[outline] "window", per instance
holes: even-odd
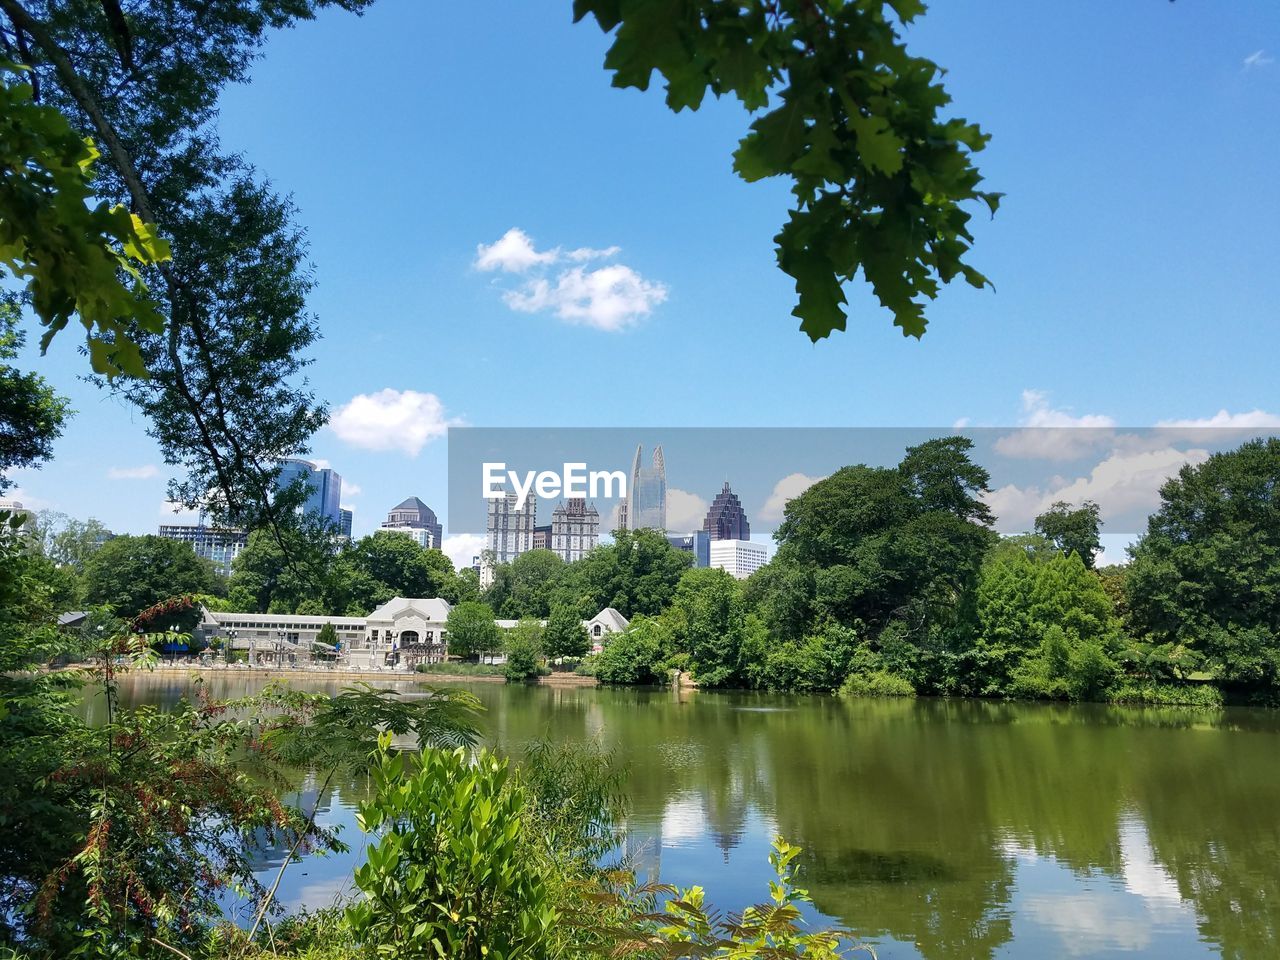
[[[596,624],[593,629],[593,635],[597,637],[601,636],[602,630],[601,626],[598,624]]]

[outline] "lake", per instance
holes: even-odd
[[[642,877],[680,885],[701,884],[715,904],[732,910],[767,897],[769,840],[777,833],[804,847],[801,878],[822,917],[855,930],[886,960],[1068,957],[1269,960],[1280,957],[1280,711],[1151,709],[942,701],[860,701],[758,694],[470,684],[485,706],[484,741],[516,756],[530,739],[598,740],[628,764],[633,811],[626,845]],[[353,811],[364,786],[338,783],[319,799],[322,823],[342,826],[349,854],[310,858],[288,870],[281,895],[288,906],[323,906],[349,888],[352,868],[364,859]],[[189,686],[183,677],[126,676],[122,696],[127,703],[172,703]],[[261,680],[239,675],[209,678],[213,696],[250,693]],[[282,849],[263,854],[264,877],[279,865]],[[302,783],[302,804],[316,802],[316,783]]]

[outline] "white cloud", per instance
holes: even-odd
[[[150,479],[159,475],[159,469],[151,463],[143,466],[133,467],[110,467],[107,472],[107,477],[112,480],[129,480]]]
[[[510,273],[522,273],[537,265],[554,263],[559,257],[559,248],[541,252],[537,251],[530,237],[520,229],[512,227],[497,242],[488,245],[482,244],[477,245],[477,254],[474,266],[478,269],[485,272],[497,270]]]
[[[443,403],[436,394],[387,388],[375,393],[357,395],[336,410],[328,425],[341,440],[364,449],[384,451],[398,450],[415,457],[425,444],[444,435],[449,427],[461,421],[446,417]]]
[[[1210,428],[1236,430],[1269,429],[1280,428],[1280,414],[1269,413],[1260,409],[1241,413],[1231,414],[1226,409],[1222,409],[1212,416],[1194,419],[1180,419],[1159,421],[1156,427],[1173,429],[1186,428],[1197,429]]]
[[[452,534],[444,537],[441,547],[443,553],[450,558],[457,570],[470,566],[473,559],[481,554],[485,544],[485,536],[476,534]]]
[[[678,534],[701,529],[709,508],[709,502],[697,495],[670,486],[667,490],[667,529]]]
[[[519,286],[503,291],[503,300],[513,310],[526,313],[549,313],[569,323],[615,332],[633,325],[667,299],[668,291],[664,284],[646,279],[630,266],[614,263],[591,269],[583,265],[588,261],[609,259],[621,252],[617,245],[603,248],[579,247],[563,253],[559,247],[538,251],[530,238],[518,228],[512,228],[492,245],[478,245],[475,267],[480,270],[533,275]],[[560,268],[551,270],[552,264],[561,264]]]
[[[0,499],[15,501],[22,504],[23,509],[35,511],[51,509],[55,507],[54,502],[33,493],[27,488],[16,486],[0,495]]]
[[[594,259],[608,259],[618,254],[622,248],[616,245],[600,249],[582,247],[572,250],[565,254],[567,259],[577,262],[582,262]]]
[[[1259,49],[1242,60],[1244,69],[1259,68],[1270,64],[1274,62],[1274,58],[1268,57],[1264,55],[1264,50]]]
[[[764,521],[779,521],[783,519],[785,504],[790,500],[798,496],[811,486],[824,478],[805,475],[797,472],[785,476],[776,483],[770,495],[758,515]]]
[[[984,498],[998,518],[998,527],[1007,532],[1030,529],[1035,517],[1057,500],[1077,504],[1090,499],[1099,505],[1103,521],[1134,510],[1150,513],[1159,505],[1159,488],[1184,465],[1203,463],[1210,453],[1203,449],[1179,450],[1170,446],[1158,449],[1132,452],[1113,451],[1094,467],[1088,476],[1069,479],[1054,477],[1044,487],[1007,485],[991,492]]]
[[[184,508],[181,504],[167,500],[161,503],[159,510],[162,523],[173,524],[191,524],[199,522],[200,517],[199,511]]]
[[[519,290],[507,291],[503,299],[512,309],[528,313],[551,312],[564,321],[612,332],[620,331],[634,324],[667,299],[667,289],[663,284],[646,280],[628,266],[615,264],[592,270],[575,267],[560,273],[554,284],[545,279],[535,280]]]
[[[342,486],[342,492],[343,496],[348,496],[353,497],[358,496],[363,492],[361,486],[353,482],[348,481],[344,479]]]
[[[1110,416],[1096,414],[1075,416],[1066,410],[1051,408],[1046,392],[1036,390],[1024,390],[1022,394],[1022,416],[1019,431],[996,439],[995,449],[1006,457],[1024,459],[1075,460],[1111,440],[1116,422]]]

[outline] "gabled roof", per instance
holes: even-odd
[[[437,598],[410,598],[396,597],[376,609],[365,620],[370,621],[379,621],[394,620],[410,611],[418,612],[425,620],[433,622],[442,622],[446,620],[452,608],[447,601]]]
[[[586,622],[590,624],[599,623],[603,626],[608,626],[617,631],[625,630],[629,625],[629,620],[613,607],[606,607]]]

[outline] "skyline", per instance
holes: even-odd
[[[669,116],[659,94],[613,91],[599,65],[607,39],[558,12],[504,4],[498,12],[511,29],[488,33],[425,60],[392,54],[424,35],[462,35],[466,14],[390,0],[356,20],[336,10],[268,41],[253,83],[223,97],[222,137],[298,200],[320,283],[311,303],[324,333],[310,375],[336,415],[304,456],[341,472],[358,534],[370,532],[405,494],[444,504],[447,425],[897,425],[1145,426],[1174,420],[1280,425],[1272,373],[1279,338],[1272,174],[1280,133],[1256,118],[1276,115],[1280,102],[1280,9],[1255,5],[1209,10],[1184,4],[1114,9],[1098,2],[1064,10],[1026,10],[1009,2],[931,9],[907,38],[945,66],[958,111],[994,135],[980,162],[989,186],[1008,195],[994,222],[979,218],[973,261],[996,283],[996,293],[947,288],[930,307],[931,328],[921,343],[900,339],[883,313],[854,289],[850,331],[812,347],[795,329],[789,283],[774,265],[771,238],[787,209],[780,184],[742,184],[730,174],[728,153],[748,119],[733,103],[709,103],[695,115]],[[18,471],[14,498],[133,532],[155,531],[168,475],[139,415],[76,378],[84,364],[68,336],[41,359],[30,342],[22,362],[50,379],[79,412],[43,471]],[[369,64],[372,97],[326,67],[353,56]],[[353,135],[317,145],[309,132],[318,110]],[[571,356],[582,376],[547,376],[543,358]],[[718,378],[705,362],[730,345],[734,372]],[[359,203],[359,232],[380,242],[353,246],[351,209]],[[505,127],[491,127],[493,103],[504,103]],[[1132,383],[1135,369],[1158,369],[1162,376]],[[430,96],[447,76],[451,97]],[[380,164],[403,175],[376,176]]]

